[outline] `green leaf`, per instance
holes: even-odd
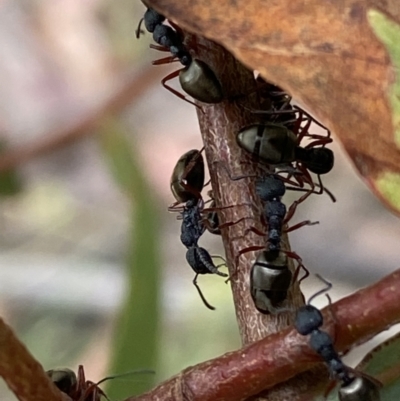
[[[383,383],[383,387],[381,390],[381,401],[391,401],[400,399],[400,332],[375,348],[363,359],[357,367],[357,370],[360,370],[372,376]]]
[[[11,169],[4,171],[0,172],[0,196],[12,196],[17,194],[21,192],[22,188],[22,183],[15,169]],[[7,147],[4,139],[0,139],[0,154],[6,151]]]
[[[129,287],[126,301],[115,329],[114,352],[110,370],[111,374],[122,373],[138,369],[157,369],[158,355],[159,333],[158,329],[159,317],[159,293],[160,281],[159,277],[160,267],[159,248],[158,218],[151,191],[144,178],[142,165],[127,138],[124,127],[115,119],[110,118],[104,121],[100,129],[100,140],[116,181],[133,202],[131,216],[131,231],[128,245],[127,271]],[[131,380],[113,380],[108,383],[107,393],[110,399],[121,399],[148,391],[154,384],[154,375],[136,376]]]
[[[390,19],[378,10],[369,10],[368,15],[368,20],[375,34],[382,42],[389,54],[394,67],[393,71],[395,78],[394,84],[391,86],[390,91],[389,98],[392,109],[392,119],[395,132],[395,141],[398,147],[400,147],[400,75],[399,77],[400,69],[400,48],[399,44],[400,32],[400,25]]]

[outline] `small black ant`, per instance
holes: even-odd
[[[184,68],[176,71],[163,78],[162,85],[177,96],[197,107],[197,105],[189,100],[184,96],[173,88],[166,84],[170,80],[178,76],[183,90],[195,99],[202,102],[212,104],[221,102],[224,98],[221,84],[212,69],[204,62],[197,59],[193,59],[190,53],[183,44],[183,39],[179,28],[174,24],[170,23],[176,30],[173,29],[169,26],[163,24],[165,17],[153,9],[148,8],[136,31],[136,36],[140,37],[140,26],[143,19],[147,30],[153,34],[153,39],[161,46],[150,46],[158,50],[171,52],[172,56],[162,59],[154,61],[153,64],[163,64],[171,62],[177,58]]]
[[[327,332],[320,330],[323,324],[323,316],[319,309],[311,305],[312,300],[331,289],[332,284],[317,274],[317,277],[327,285],[324,288],[316,293],[308,300],[307,305],[300,307],[297,312],[294,325],[299,334],[306,336],[310,335],[309,345],[323,359],[327,366],[331,375],[340,381],[339,397],[340,401],[379,401],[379,382],[366,375],[356,372],[344,364],[334,347],[334,342],[331,336]]]
[[[282,233],[293,231],[305,225],[313,225],[318,223],[307,220],[288,228],[283,228],[293,216],[297,206],[310,194],[308,192],[292,204],[288,211],[285,205],[281,200],[287,189],[281,177],[271,174],[264,177],[257,177],[256,186],[256,192],[264,204],[264,214],[262,218],[263,224],[267,226],[267,234],[251,227],[244,232],[251,231],[258,235],[265,236],[268,243],[267,248],[263,246],[251,246],[240,250],[236,257],[236,265],[238,265],[240,256],[251,251],[262,250],[251,268],[250,281],[251,296],[257,309],[262,313],[266,314],[270,313],[277,314],[285,309],[280,306],[286,298],[291,283],[297,279],[298,273],[302,267],[305,273],[300,282],[310,274],[304,266],[299,255],[295,252],[283,250],[281,246]],[[298,264],[293,280],[288,265],[287,256],[296,260]],[[249,218],[244,217],[234,222],[222,224],[221,228],[229,227]],[[230,178],[236,180],[251,177],[247,175],[233,177],[227,168],[223,165]],[[288,188],[297,190],[300,188],[292,188]]]
[[[83,366],[79,364],[78,373],[78,378],[75,372],[67,368],[57,369],[53,369],[46,372],[50,379],[60,391],[68,395],[72,401],[100,401],[100,397],[104,397],[109,401],[109,399],[103,391],[99,387],[100,384],[108,380],[136,373],[155,373],[151,370],[147,370],[133,371],[122,374],[110,376],[104,378],[96,383],[86,380]]]
[[[61,391],[68,395],[73,401],[100,401],[101,396],[102,396],[109,400],[106,394],[97,386],[109,378],[106,378],[96,383],[86,380],[83,366],[79,364],[78,372],[78,376],[71,370],[67,368],[50,370],[46,372],[52,381],[57,387]]]
[[[227,278],[227,274],[218,271],[218,267],[213,262],[212,258],[206,249],[199,247],[198,242],[207,227],[207,219],[202,218],[202,213],[204,210],[204,202],[201,196],[201,191],[204,184],[204,161],[200,151],[196,150],[191,150],[183,155],[178,161],[173,171],[171,179],[171,189],[176,201],[169,209],[171,211],[180,211],[180,217],[182,220],[180,240],[187,247],[186,259],[189,264],[196,273],[193,282],[203,302],[210,310],[216,309],[208,303],[201,291],[197,283],[197,278],[199,274],[216,274]],[[184,203],[184,205],[178,208],[177,205]]]
[[[268,249],[272,251],[277,251],[282,250],[280,245],[282,232],[288,233],[306,225],[314,225],[319,223],[308,220],[301,222],[291,227],[283,229],[283,228],[293,216],[298,205],[308,197],[312,191],[308,191],[291,205],[287,212],[285,204],[281,200],[287,189],[298,191],[303,191],[303,188],[290,187],[286,187],[284,183],[284,178],[275,174],[270,174],[263,177],[248,175],[232,176],[226,166],[222,165],[232,181],[236,181],[245,178],[257,177],[256,186],[256,193],[264,204],[264,214],[262,217],[262,223],[268,227],[268,233],[261,232],[254,227],[250,227],[246,232],[251,231],[260,236],[266,236],[269,245]],[[236,259],[237,263],[239,257],[243,254],[251,251],[260,250],[264,248],[263,246],[252,246],[239,251]],[[283,251],[289,256],[297,260],[300,266],[306,270],[302,264],[301,258],[295,252]],[[245,217],[233,222],[229,222],[221,225],[221,228],[229,227],[250,218]]]
[[[298,107],[290,105],[291,109],[260,111],[264,114],[272,116],[287,115],[291,117],[283,123],[270,122],[259,124],[253,124],[240,130],[236,137],[238,145],[250,153],[258,160],[277,167],[286,166],[295,163],[295,168],[289,171],[301,188],[307,182],[313,189],[313,193],[321,194],[324,190],[335,202],[333,195],[323,187],[320,176],[329,172],[333,168],[334,160],[334,153],[324,146],[332,141],[329,130],[317,121],[310,115]],[[313,122],[325,129],[327,133],[326,136],[309,134],[309,130],[312,122]],[[314,190],[315,185],[308,171],[315,173],[318,177],[318,187],[321,189],[318,192]],[[303,148],[299,144],[305,136],[314,140]],[[298,113],[297,119],[293,121],[292,117],[294,113]],[[254,114],[258,111],[252,111]],[[304,126],[300,125],[305,122]],[[293,128],[290,126],[294,123]]]

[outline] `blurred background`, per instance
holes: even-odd
[[[0,314],[46,369],[84,365],[87,377],[94,382],[109,374],[123,373],[135,369],[155,369],[156,375],[136,374],[112,382],[109,395],[114,401],[138,393],[192,365],[238,348],[240,344],[229,287],[218,277],[199,277],[199,283],[209,302],[218,308],[214,313],[206,309],[192,284],[193,272],[186,264],[185,249],[179,240],[180,224],[166,209],[173,201],[169,188],[170,175],[177,160],[186,150],[202,147],[194,108],[161,87],[160,80],[178,66],[151,66],[151,61],[165,55],[148,48],[152,36],[146,33],[137,41],[134,31],[146,8],[138,1],[62,0],[4,1],[0,3],[0,191]],[[376,280],[399,267],[398,245],[400,238],[398,219],[383,207],[362,182],[339,145],[335,142],[336,166],[323,182],[338,198],[334,205],[327,196],[312,197],[298,208],[294,222],[308,219],[321,221],[319,225],[296,231],[291,235],[292,246],[312,273],[320,273],[335,284],[330,296],[335,300]],[[220,238],[206,233],[201,242],[213,254],[223,254]],[[0,382],[0,398],[5,401],[16,400],[4,384]],[[305,285],[306,296],[321,286],[319,281],[311,279]],[[360,358],[366,352],[363,347],[354,358]]]

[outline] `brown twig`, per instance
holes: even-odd
[[[242,127],[258,121],[258,117],[247,110],[260,109],[260,107],[253,73],[240,64],[225,50],[215,43],[196,36],[186,35],[190,48],[195,50],[195,55],[212,67],[221,81],[225,92],[225,100],[219,104],[207,105],[202,104],[198,112],[198,116],[210,173],[214,197],[218,208],[235,205],[235,207],[220,211],[221,224],[245,218],[243,222],[222,230],[222,234],[231,280],[230,279],[239,328],[243,344],[248,344],[285,327],[290,323],[291,313],[284,313],[278,316],[260,314],[255,308],[250,296],[249,282],[250,270],[256,256],[256,251],[243,254],[237,261],[237,256],[240,250],[253,246],[266,247],[265,238],[245,231],[253,226],[263,233],[267,229],[261,224],[262,206],[255,192],[255,175],[261,176],[262,171],[257,163],[250,164],[250,157],[236,144],[236,135]],[[286,306],[294,309],[302,303],[302,297],[296,284],[292,290]],[[234,176],[249,174],[250,178],[233,181],[228,173]]]
[[[69,399],[54,386],[40,364],[29,352],[14,334],[8,325],[0,318],[0,375],[5,381],[9,387],[20,401],[65,401]]]
[[[147,66],[138,70],[137,68],[122,79],[120,85],[110,97],[105,100],[103,104],[97,107],[82,118],[80,117],[75,121],[55,132],[44,134],[42,138],[8,151],[0,155],[0,172],[15,168],[33,159],[52,152],[82,138],[87,135],[95,132],[95,129],[102,118],[109,114],[115,114],[121,111],[128,105],[140,99],[140,96],[155,82],[160,79],[165,73],[165,69],[161,68],[150,68]]]
[[[290,327],[283,331],[269,336],[240,350],[226,354],[220,357],[189,368],[159,386],[150,392],[137,397],[129,398],[125,401],[219,401],[225,400],[239,401],[286,381],[320,363],[320,359],[313,353],[308,344],[308,338],[298,334],[294,328]],[[324,309],[323,314],[326,322],[325,329],[335,333],[335,346],[338,352],[343,352],[358,344],[364,342],[394,324],[400,321],[400,270],[397,270],[377,283],[345,298]],[[301,399],[299,394],[290,399],[295,401]],[[331,316],[335,316],[335,323]]]

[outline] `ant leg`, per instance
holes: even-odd
[[[311,220],[306,220],[299,223],[284,230],[285,233],[291,232],[296,230],[304,226],[310,226],[314,225],[319,224],[319,221],[313,222],[309,221]]]
[[[78,369],[77,386],[78,388],[83,386],[86,381],[85,376],[84,369],[83,365],[79,365]]]
[[[297,206],[309,197],[313,192],[314,191],[310,190],[302,196],[297,200],[293,202],[291,206],[289,208],[283,221],[283,224],[287,224],[293,216],[296,210]]]
[[[310,275],[309,271],[307,270],[303,264],[297,266],[293,277],[293,282],[297,281],[298,276],[301,268],[302,270],[303,268],[304,274],[299,281],[299,284]],[[304,299],[304,296],[303,297]]]
[[[265,248],[264,246],[251,246],[244,248],[239,251],[235,258],[235,267],[237,267],[239,263],[239,259],[243,254],[248,253],[254,251],[261,250]],[[236,273],[235,274],[236,276]]]
[[[247,235],[251,232],[255,233],[257,235],[264,237],[266,236],[266,233],[259,230],[254,227],[249,227],[251,228],[247,228],[241,236],[237,237],[233,237],[231,240],[232,242],[242,238]],[[258,220],[252,217],[248,217],[243,219],[247,219]],[[262,224],[266,225],[265,223]]]
[[[169,48],[166,48],[168,47],[152,44],[151,44],[148,46],[152,49],[159,51],[165,52],[169,52]],[[175,56],[174,57],[175,59]]]
[[[298,281],[300,282],[309,276],[309,274],[310,274],[308,270],[304,265],[300,256],[296,253],[292,251],[288,251],[284,250],[283,252],[287,254],[287,256],[297,261],[298,265],[296,269],[294,277],[297,279],[297,277],[301,268],[303,269],[305,273],[303,277]]]
[[[175,61],[177,61],[173,59],[176,57],[172,56],[168,56],[168,57],[163,58],[152,61],[152,65],[161,65],[171,63]]]
[[[214,308],[211,304],[210,305],[204,296],[198,284],[197,285],[197,280],[198,274],[196,274],[193,280],[193,284],[196,288],[198,292],[201,299],[206,307],[211,310],[215,310],[215,306]]]
[[[248,220],[256,220],[255,218],[251,217],[244,217],[232,222],[227,222],[219,226],[220,229],[227,228],[240,223],[240,222]]]
[[[183,95],[179,92],[170,86],[166,84],[166,82],[178,76],[181,70],[182,69],[175,71],[163,78],[161,82],[164,88],[168,90],[175,95],[185,101],[193,105],[198,108],[204,113],[204,112],[201,106],[189,100]]]
[[[302,109],[298,106],[294,105],[293,107],[298,110],[302,112],[307,118],[311,120],[316,124],[322,128],[327,131],[327,136],[330,137],[330,130],[327,128],[313,117],[308,113],[304,110]]]
[[[224,263],[217,266],[216,266],[217,268],[223,266],[227,266],[227,264],[226,259],[219,255],[209,255],[214,259],[221,259]]]
[[[298,127],[302,129],[301,130],[297,136],[298,138],[298,144],[300,144],[302,140],[308,133],[308,131],[311,125],[312,120],[307,120],[306,125],[305,123],[304,127]]]
[[[183,212],[185,207],[180,204],[182,203],[177,201],[175,202],[169,206],[167,210],[170,212]],[[180,205],[182,206],[179,206]]]
[[[144,32],[145,31],[141,30],[141,25],[144,20],[144,18],[141,18],[138,25],[136,30],[135,31],[136,38],[138,39],[140,38],[140,34],[144,34]]]
[[[333,142],[332,138],[325,138],[317,140],[316,140],[310,143],[306,146],[305,145],[305,149],[307,149],[315,147],[321,145],[324,147],[326,145],[332,142]]]

